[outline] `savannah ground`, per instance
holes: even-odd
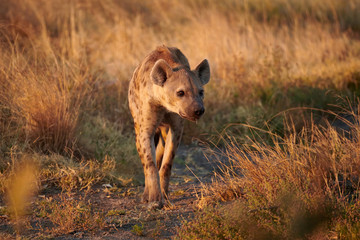
[[[357,239],[360,235],[359,187],[360,163],[358,102],[360,77],[360,0],[323,0],[225,1],[200,0],[196,1],[117,1],[113,0],[93,1],[0,0],[0,205],[0,233],[2,238],[116,238],[146,238],[217,239]],[[206,114],[197,124],[186,123],[181,152],[176,156],[169,205],[162,210],[150,213],[138,200],[144,184],[141,164],[136,151],[132,122],[127,103],[127,87],[133,71],[146,54],[161,44],[179,47],[194,67],[204,58],[209,59],[212,77],[205,89]]]

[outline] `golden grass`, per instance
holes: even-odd
[[[121,181],[114,176],[115,160],[112,158],[106,156],[101,162],[99,161],[90,159],[81,161],[77,161],[73,159],[68,159],[58,155],[53,155],[51,156],[37,156],[41,165],[40,179],[45,188],[50,188],[54,186],[67,192],[84,190],[88,191],[95,184],[104,180],[117,182],[116,183],[121,184]]]
[[[58,199],[46,198],[38,203],[38,207],[36,211],[39,217],[47,218],[54,225],[51,227],[45,227],[42,232],[42,234],[48,234],[47,237],[50,238],[74,232],[87,231],[94,231],[102,229],[106,225],[105,220],[105,213],[100,210],[96,210],[92,204],[83,197],[78,198],[71,194],[71,192],[64,192],[60,194]]]
[[[55,182],[56,186],[80,189],[109,177],[120,180],[124,172],[138,174],[142,165],[136,163],[137,154],[133,142],[132,122],[127,105],[127,89],[129,80],[137,64],[157,45],[164,44],[180,48],[188,58],[193,67],[206,57],[210,62],[212,78],[206,89],[206,114],[197,126],[187,124],[185,134],[197,135],[216,132],[231,122],[248,122],[260,127],[275,114],[286,109],[299,106],[329,108],[328,103],[333,103],[329,96],[332,91],[350,96],[359,94],[360,68],[360,42],[358,37],[360,30],[359,0],[303,0],[248,1],[226,0],[173,1],[159,0],[143,1],[47,0],[0,0],[0,156],[1,184],[2,188],[11,171],[11,156],[15,150],[19,155],[32,154],[40,164],[39,178]],[[251,184],[258,187],[247,191],[265,195],[253,205],[255,209],[265,203],[269,205],[276,204],[277,192],[283,184],[292,186],[305,191],[307,198],[322,185],[325,190],[320,193],[335,196],[336,202],[348,193],[335,173],[341,173],[345,177],[355,174],[358,164],[350,161],[356,152],[357,141],[343,138],[330,129],[322,131],[314,125],[311,133],[295,131],[280,141],[274,141],[275,147],[269,146],[253,141],[250,149],[240,149],[234,139],[227,152],[233,155],[228,175],[230,179],[231,168],[247,167],[248,171],[241,170],[250,182],[245,182],[244,178],[232,178],[228,181],[227,197],[222,196],[223,187],[212,190],[220,198],[240,197],[243,193],[237,191]],[[302,111],[293,113],[296,130],[301,129]],[[251,135],[251,131],[236,132],[236,138],[245,134]],[[285,127],[282,123],[274,127],[281,131]],[[116,173],[112,170],[115,166],[121,170]],[[325,159],[331,160],[332,165],[326,164]],[[312,179],[311,185],[305,179]],[[254,168],[254,160],[259,167]],[[305,173],[306,177],[297,173]]]
[[[83,86],[81,92],[76,92],[78,87],[83,81],[80,74],[75,74],[76,69],[71,69],[72,66],[67,67],[65,62],[60,68],[55,60],[45,63],[38,64],[31,59],[25,59],[30,56],[22,56],[13,46],[13,52],[4,54],[2,65],[2,90],[1,95],[2,105],[10,111],[3,121],[7,121],[6,117],[22,128],[24,141],[28,143],[39,150],[46,152],[65,152],[68,148],[73,149],[76,142],[75,132],[77,127],[79,115],[79,107],[83,96],[86,91]]]
[[[351,127],[351,131],[345,134],[329,124],[325,127],[319,127],[312,123],[298,133],[293,125],[288,125],[288,133],[283,137],[270,132],[272,143],[268,144],[260,141],[252,141],[250,145],[244,146],[238,144],[235,138],[230,136],[225,141],[228,145],[219,153],[214,152],[214,155],[219,157],[220,173],[216,174],[212,184],[204,185],[203,191],[199,200],[198,207],[205,210],[196,217],[194,221],[180,229],[180,235],[185,239],[202,238],[208,234],[214,234],[220,238],[231,239],[266,239],[266,235],[273,239],[291,239],[299,237],[328,239],[334,237],[347,239],[360,236],[359,213],[359,198],[360,180],[359,123],[360,117],[358,108],[346,112],[353,120],[348,117],[336,116]],[[207,212],[207,207],[213,203],[230,201],[235,200],[232,204]]]
[[[66,158],[60,155],[43,156],[38,154],[24,154],[14,150],[12,153],[12,162],[4,172],[0,174],[0,192],[5,194],[7,207],[2,208],[4,214],[10,216],[15,229],[16,236],[19,237],[29,234],[28,230],[34,230],[34,226],[29,224],[34,216],[46,219],[52,224],[39,223],[36,228],[39,236],[53,237],[75,231],[91,231],[101,229],[105,224],[104,213],[100,210],[95,208],[88,199],[87,195],[91,190],[93,185],[105,180],[109,182],[121,183],[113,174],[115,163],[114,159],[107,157],[101,162],[94,160],[81,161],[81,162]],[[36,193],[43,191],[53,191],[56,189],[60,189],[62,193],[56,194],[54,198],[50,197],[39,198]],[[85,194],[76,195],[80,191]]]
[[[264,202],[272,204],[278,190],[289,187],[295,191],[305,192],[310,195],[320,192],[324,195],[334,197],[338,195],[340,201],[349,194],[349,187],[357,189],[360,182],[357,176],[360,170],[358,150],[356,150],[358,145],[357,140],[351,140],[344,137],[331,128],[325,131],[313,126],[311,134],[305,133],[298,135],[294,133],[282,139],[277,135],[273,146],[264,145],[258,142],[254,142],[244,150],[240,148],[236,142],[231,142],[224,153],[229,158],[230,164],[224,166],[224,175],[218,177],[225,182],[223,186],[226,187],[226,191],[221,187],[214,187],[213,192],[218,196],[220,200],[228,200],[235,197],[241,197],[244,190],[249,188],[260,192],[253,194],[258,194],[263,196],[263,202],[258,202],[261,206]],[[225,192],[227,195],[222,196]]]
[[[15,1],[5,4],[4,20],[2,24],[1,71],[3,91],[0,96],[8,96],[1,105],[18,114],[21,124],[25,128],[28,141],[47,151],[61,152],[76,147],[79,116],[84,110],[92,112],[99,111],[113,119],[118,116],[126,126],[131,126],[126,105],[127,84],[134,68],[146,54],[160,44],[165,44],[179,47],[188,57],[193,66],[206,57],[211,62],[212,80],[207,88],[206,104],[209,110],[209,116],[206,128],[216,128],[218,122],[213,118],[240,105],[256,103],[264,90],[275,86],[282,91],[303,85],[325,89],[346,89],[349,83],[357,84],[358,78],[360,43],[351,31],[341,31],[346,27],[356,26],[358,20],[354,13],[360,3],[355,0],[344,3],[337,1],[306,1],[300,4],[295,1],[225,1],[221,3],[214,1],[180,2],[154,1],[150,2],[132,1],[118,2],[109,0],[101,2],[91,1]],[[108,86],[114,88],[110,96],[106,93]],[[351,20],[352,25],[345,25],[345,19]]]

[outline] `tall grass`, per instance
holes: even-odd
[[[213,1],[176,1],[170,4],[165,1],[117,1],[109,0],[100,2],[92,1],[3,1],[1,32],[2,36],[1,56],[2,94],[12,96],[1,104],[2,108],[19,113],[20,126],[25,125],[29,142],[36,143],[40,149],[58,152],[73,148],[78,139],[77,125],[83,112],[100,113],[128,131],[131,127],[126,101],[127,85],[132,72],[141,59],[156,46],[163,43],[179,47],[188,57],[193,66],[206,57],[210,60],[213,78],[206,93],[207,117],[199,127],[200,131],[219,130],[224,122],[239,122],[243,117],[241,108],[268,108],[282,93],[286,98],[269,107],[273,110],[268,113],[261,109],[266,118],[277,112],[300,104],[286,93],[297,87],[309,87],[327,90],[332,89],[344,91],[358,85],[360,44],[356,37],[359,18],[356,13],[360,3],[356,1],[283,1]]]
[[[21,141],[26,142],[36,149],[47,153],[52,152],[65,152],[68,148],[72,149],[76,142],[75,132],[78,124],[79,114],[79,108],[86,89],[84,85],[86,74],[82,69],[79,69],[79,65],[71,62],[54,53],[46,36],[38,42],[42,44],[41,50],[36,50],[35,43],[26,39],[19,39],[18,35],[10,33],[7,35],[3,35],[2,53],[1,62],[1,103],[3,111],[7,108],[7,113],[1,116],[2,122],[11,121],[16,125],[22,129]],[[7,128],[2,130],[6,132]],[[81,87],[81,91],[77,90]]]
[[[360,153],[358,149],[359,143],[359,117],[358,109],[348,113],[353,117],[353,121],[349,121],[342,117],[337,116],[351,126],[351,134],[345,135],[329,125],[325,128],[316,126],[312,124],[299,133],[295,132],[293,125],[289,125],[289,133],[284,137],[271,133],[273,141],[271,145],[257,141],[246,147],[240,146],[233,137],[229,137],[227,146],[219,156],[222,172],[215,177],[212,184],[204,187],[203,197],[199,202],[199,207],[204,207],[213,201],[218,202],[234,200],[231,204],[201,213],[190,223],[185,225],[180,231],[181,239],[200,239],[212,235],[220,239],[294,239],[298,238],[317,239],[327,239],[331,238],[350,239],[358,238],[360,234],[359,190],[360,184]],[[225,158],[229,162],[220,161]]]

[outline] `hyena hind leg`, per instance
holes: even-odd
[[[156,131],[154,139],[156,148],[156,162],[158,170],[160,170],[162,163],[165,149],[165,145],[166,141],[168,128],[166,127],[158,127],[158,128]]]

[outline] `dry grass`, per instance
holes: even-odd
[[[97,209],[84,197],[77,198],[70,193],[72,192],[63,192],[58,199],[46,198],[38,203],[36,212],[39,217],[47,219],[51,224],[46,227],[42,230],[42,234],[47,234],[47,238],[49,238],[74,232],[101,230],[105,225],[105,213]]]
[[[115,160],[109,157],[105,157],[101,162],[96,160],[88,160],[78,161],[65,158],[59,155],[54,157],[54,155],[50,157],[39,157],[39,161],[41,166],[40,180],[45,188],[57,187],[63,191],[69,192],[74,191],[89,190],[93,185],[102,181],[109,181],[121,185],[121,179],[116,179],[114,172],[115,164],[116,164]]]
[[[180,229],[180,235],[187,239],[195,238],[200,239],[211,233],[223,239],[275,239],[292,239],[296,238],[325,239],[336,237],[342,239],[358,238],[360,233],[359,221],[360,217],[358,209],[360,203],[359,198],[360,181],[359,122],[360,118],[357,110],[348,112],[352,119],[336,116],[351,126],[351,133],[344,134],[335,130],[330,124],[324,128],[311,124],[298,134],[292,125],[287,134],[283,137],[269,132],[272,139],[271,145],[258,141],[254,141],[247,147],[239,145],[233,137],[228,137],[226,148],[218,154],[222,172],[215,177],[213,184],[205,186],[199,204],[199,208],[205,208],[210,203],[236,200],[232,204],[202,213],[191,223]],[[229,161],[220,161],[225,158]]]
[[[114,175],[114,171],[115,163],[114,159],[107,157],[101,162],[96,160],[78,161],[64,157],[60,155],[42,156],[38,154],[23,154],[14,150],[11,155],[12,162],[4,172],[0,174],[0,189],[2,193],[5,193],[7,206],[2,206],[2,214],[6,216],[10,216],[15,228],[15,232],[17,237],[25,236],[35,230],[37,238],[47,237],[47,238],[70,233],[75,231],[90,231],[102,229],[105,225],[105,213],[101,210],[94,207],[88,198],[88,194],[94,185],[102,181],[112,182],[122,185],[121,179],[117,179]],[[41,199],[35,194],[39,192],[60,192],[52,197],[43,196]],[[34,224],[33,218],[36,216],[40,220],[38,224]]]
[[[79,113],[79,108],[86,89],[83,83],[86,75],[76,74],[75,66],[66,66],[66,63],[59,64],[56,59],[50,59],[46,62],[38,63],[27,56],[19,52],[24,50],[17,49],[17,39],[14,44],[10,44],[11,52],[4,53],[2,57],[1,82],[2,87],[1,100],[4,109],[7,109],[8,114],[2,117],[4,122],[11,121],[22,129],[22,140],[28,143],[33,147],[46,153],[55,152],[63,153],[68,149],[74,149],[76,138],[75,132],[78,125]],[[32,52],[35,56],[31,57],[38,57],[36,52]],[[81,91],[77,90],[81,87]]]
[[[81,117],[84,112],[95,114],[99,112],[126,131],[132,127],[126,103],[127,84],[133,70],[139,62],[151,49],[162,43],[179,47],[188,57],[193,66],[206,57],[211,62],[212,80],[207,89],[206,101],[208,116],[200,125],[197,132],[219,130],[225,123],[242,120],[242,107],[247,112],[253,106],[268,108],[269,102],[295,88],[303,86],[327,90],[331,89],[345,90],[358,85],[360,44],[356,37],[359,20],[356,13],[360,3],[356,0],[345,3],[338,1],[305,1],[300,4],[295,1],[285,1],[281,0],[270,2],[228,0],[221,3],[215,1],[177,2],[170,4],[165,1],[156,1],[144,3],[140,1],[125,1],[119,2],[109,0],[100,2],[92,1],[14,1],[3,4],[1,31],[2,35],[1,60],[2,112],[6,111],[4,122],[12,121],[25,131],[25,141],[47,152],[75,151],[79,136],[78,126],[83,124]],[[277,102],[271,111],[265,114],[264,119],[277,112],[300,104],[288,96],[281,104]]]
[[[246,122],[253,126],[280,134],[275,142],[266,134],[259,134],[259,138],[271,143],[271,147],[248,139],[252,132],[245,128],[232,131],[233,143],[229,150],[235,157],[232,167],[239,158],[248,169],[248,181],[255,181],[260,187],[251,190],[265,195],[252,205],[255,209],[265,203],[269,205],[276,204],[277,195],[264,191],[270,187],[272,192],[279,191],[281,184],[296,186],[297,190],[315,191],[318,186],[325,186],[325,193],[345,197],[347,193],[336,171],[341,172],[344,179],[355,171],[350,158],[356,153],[356,142],[341,137],[331,130],[320,131],[315,125],[311,133],[299,132],[303,126],[302,118],[308,115],[306,111],[291,111],[287,114],[293,119],[296,131],[284,137],[283,115],[278,113],[289,108],[303,107],[333,109],[329,104],[338,104],[338,96],[358,96],[360,79],[359,0],[304,0],[247,1],[227,0],[172,1],[158,0],[147,1],[45,0],[0,0],[0,184],[2,192],[13,167],[13,159],[30,156],[39,164],[39,179],[60,187],[66,186],[77,190],[107,179],[120,183],[132,178],[138,183],[143,181],[138,176],[141,171],[134,143],[131,117],[127,105],[127,88],[132,72],[143,57],[158,45],[164,44],[181,48],[193,67],[205,57],[210,61],[212,78],[206,89],[206,116],[195,126],[187,122],[184,140],[188,142],[193,135],[204,139],[203,133],[216,134],[230,123]],[[229,196],[241,197],[244,182],[240,183],[234,178],[229,186]],[[312,160],[326,158],[336,162],[330,167],[323,162],[309,166]],[[237,142],[252,143],[251,149],[239,150]],[[317,124],[324,115],[312,112],[314,120]],[[310,168],[307,177],[296,175]],[[304,178],[314,178],[314,182],[304,183]],[[337,162],[337,154],[346,157]],[[254,168],[253,164],[255,160],[261,168]],[[239,151],[248,152],[245,159]],[[263,167],[270,172],[259,172]],[[331,175],[321,176],[329,170]]]

